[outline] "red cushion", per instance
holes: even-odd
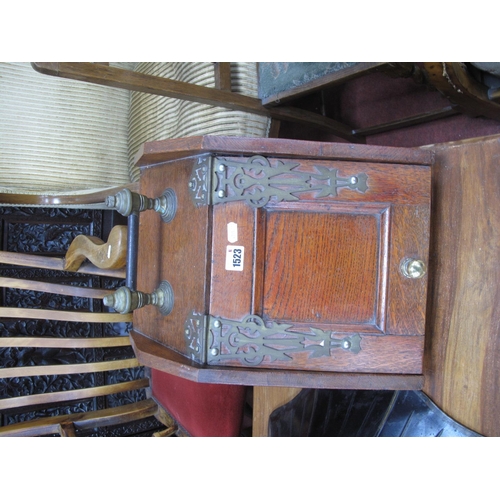
[[[160,405],[164,407],[168,412],[191,436],[200,437],[231,437],[239,435],[242,421],[245,396],[245,386],[240,386],[197,383],[160,371],[151,369],[151,383],[153,395]]]

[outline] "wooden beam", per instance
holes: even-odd
[[[99,64],[62,62],[55,63],[33,62],[32,67],[40,73],[97,84],[153,94],[190,101],[268,116],[269,112],[261,103],[259,99],[240,94],[155,76]]]
[[[215,78],[215,88],[226,91],[231,91],[231,68],[229,62],[214,62]]]

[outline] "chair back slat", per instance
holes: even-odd
[[[0,400],[0,410],[4,410],[35,405],[65,402],[110,395],[128,391],[143,389],[149,387],[149,378],[140,379],[114,384],[81,389],[72,390],[41,394],[35,394],[27,396],[22,396]]]
[[[50,283],[17,278],[4,277],[0,277],[0,287],[7,288],[16,288],[26,290],[43,292],[78,297],[97,299],[101,299],[106,295],[110,294],[110,291],[101,289],[75,286],[63,285],[59,283]]]
[[[0,263],[46,269],[61,271],[64,271],[65,259],[58,257],[51,257],[4,251],[0,251]],[[125,278],[125,269],[101,269],[90,263],[83,263],[76,272],[80,273],[121,278]]]
[[[25,347],[48,348],[94,348],[121,347],[131,345],[129,336],[118,336],[116,337],[84,338],[64,338],[30,337],[0,337],[0,348],[5,347]]]
[[[156,415],[159,406],[151,399],[145,400],[118,407],[82,413],[43,418],[33,421],[14,424],[0,429],[0,436],[38,436],[52,434],[58,434],[60,430],[60,425],[66,422],[71,422],[76,429],[85,430],[92,429],[96,427],[108,426],[122,424]]]
[[[101,372],[109,370],[116,370],[141,366],[136,358],[130,359],[86,363],[54,365],[30,366],[25,366],[4,368],[0,370],[0,378],[27,377],[71,374]]]
[[[0,317],[6,318],[27,319],[34,319],[93,323],[111,323],[132,322],[132,314],[106,313],[83,312],[75,311],[65,311],[55,310],[2,307],[0,310]]]

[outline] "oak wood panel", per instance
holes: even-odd
[[[137,332],[131,331],[131,338],[135,353],[142,364],[193,381],[203,383],[232,384],[251,386],[273,386],[336,389],[420,390],[423,385],[423,376],[410,374],[362,373],[345,373],[281,370],[269,370],[254,368],[205,367],[190,360],[169,348],[156,342]]]
[[[251,313],[253,293],[254,251],[255,210],[243,202],[238,202],[214,206],[213,211],[212,256],[212,265],[210,299],[210,315],[237,320],[241,320],[247,315]],[[226,270],[226,249],[228,245],[233,246],[244,246],[243,266],[241,271]],[[238,239],[232,242],[228,240],[228,223],[235,223]]]
[[[426,352],[424,365],[425,381],[424,390],[441,409],[464,425],[479,433],[490,436],[500,436],[500,393],[498,389],[500,378],[500,310],[498,306],[500,295],[500,178],[498,164],[500,153],[500,135],[434,146],[436,161],[433,171],[433,192],[430,270]]]
[[[156,214],[148,213],[141,217],[140,262],[144,272],[138,274],[146,281],[168,279],[172,283],[182,272],[184,277],[175,284],[191,290],[193,297],[185,294],[179,308],[166,318],[159,318],[151,307],[134,313],[135,345],[137,355],[146,365],[200,381],[223,383],[249,383],[253,385],[274,385],[329,384],[336,386],[348,383],[347,371],[374,376],[379,387],[403,380],[413,386],[421,384],[423,340],[419,327],[412,331],[410,323],[421,316],[412,316],[399,335],[385,335],[390,266],[398,260],[391,253],[411,251],[414,239],[425,246],[428,217],[414,218],[409,228],[401,221],[408,213],[394,209],[402,205],[418,206],[429,204],[430,170],[423,160],[431,160],[433,153],[395,148],[336,148],[331,145],[296,141],[205,138],[188,138],[153,144],[153,155],[143,156],[155,164],[142,166],[142,181],[150,186],[141,191],[149,197],[159,196],[169,180],[169,187],[179,186],[179,212],[169,226],[180,223],[167,240]],[[241,319],[250,312],[294,324],[292,331],[309,331],[310,327],[330,332],[335,341],[353,333],[361,334],[361,351],[357,354],[332,347],[329,356],[312,357],[310,351],[293,354],[290,361],[267,358],[257,368],[233,359],[218,367],[200,365],[187,359],[183,329],[184,322],[193,310],[218,316]],[[284,158],[290,158],[295,171],[304,173],[311,186],[332,182],[322,169],[337,170],[337,177],[348,178],[365,172],[368,189],[365,193],[344,187],[318,198],[318,190],[294,193],[300,201],[272,202],[260,209],[250,208],[241,202],[196,209],[186,192],[192,167],[203,158],[179,159],[179,155],[191,155],[210,151],[219,156],[231,156],[232,161],[247,162],[243,155],[265,154],[274,165]],[[303,286],[304,275],[293,276],[293,267],[286,269],[287,258],[303,264],[315,241],[324,241],[331,250],[321,254],[327,268],[334,267],[335,253],[339,253],[344,270],[333,284],[337,295],[347,292],[345,304],[332,304],[336,310],[320,311],[320,318],[307,312],[311,309],[325,307],[326,290],[332,288],[332,281],[320,282],[323,292],[304,301],[304,295],[318,287],[321,265],[316,261],[304,270],[311,279]],[[245,271],[231,276],[224,267],[228,222],[237,222],[243,228],[242,241],[251,251],[251,265],[247,268],[249,252],[245,252]],[[181,264],[193,256],[197,263],[205,259],[205,267],[199,265],[196,273],[183,272]],[[392,312],[408,315],[404,308],[395,308],[397,292],[392,297]],[[353,287],[339,285],[354,273]],[[291,277],[292,282],[284,299],[282,288]],[[297,174],[288,172],[283,177],[291,180]],[[391,247],[389,243],[394,232],[396,244]],[[176,269],[177,276],[168,275],[169,269]],[[188,240],[197,250],[187,250]],[[410,374],[408,379],[401,379],[402,374]],[[361,306],[358,298],[365,295]],[[394,164],[396,156],[402,161]]]
[[[171,284],[174,294],[174,307],[169,316],[163,316],[156,307],[150,306],[134,311],[134,327],[140,331],[147,332],[156,340],[169,345],[180,352],[187,352],[183,332],[183,324],[193,310],[201,314],[206,314],[208,310],[207,276],[210,272],[210,258],[211,236],[208,229],[211,219],[209,207],[196,207],[189,195],[188,185],[195,159],[187,159],[182,161],[144,170],[141,179],[141,193],[151,197],[161,196],[166,187],[174,189],[177,197],[177,212],[173,220],[168,223],[163,222],[158,214],[152,211],[142,212],[140,216],[137,283],[138,289],[150,293],[165,279]]]
[[[392,208],[392,223],[390,241],[390,258],[388,275],[389,279],[387,309],[387,319],[386,332],[398,335],[425,335],[425,325],[426,301],[428,278],[428,272],[420,279],[410,279],[403,276],[400,270],[400,265],[404,258],[413,258],[422,260],[428,268],[428,251],[430,216],[430,209],[428,205],[406,206],[397,205]]]
[[[266,253],[266,278],[264,282],[264,312],[267,318],[299,322],[352,323],[374,323],[375,308],[377,297],[378,220],[372,215],[333,214],[283,211],[270,211],[268,215]]]
[[[326,168],[330,171],[337,170],[337,177],[347,180],[351,177],[361,174],[367,174],[367,188],[366,193],[344,187],[339,187],[336,194],[323,194],[320,189],[325,186],[326,182],[313,177],[310,182],[311,188],[307,191],[297,192],[296,184],[289,184],[290,188],[297,199],[311,201],[316,203],[329,202],[370,203],[368,202],[403,204],[428,204],[430,195],[430,168],[426,166],[393,164],[389,166],[383,163],[371,163],[353,162],[341,160],[333,161],[327,161],[304,159],[292,159],[290,163],[298,165],[292,171],[299,173],[307,173],[317,177],[322,173],[321,168]],[[280,186],[287,187],[285,176],[279,177]],[[272,165],[277,165],[279,160],[272,157],[266,157]],[[275,206],[272,201],[267,207]]]
[[[382,373],[396,373],[422,374],[422,361],[424,346],[424,336],[407,336],[381,335],[361,333],[361,349],[357,354],[338,348],[331,348],[329,356],[318,357],[314,358],[306,351],[290,353],[290,360],[272,359],[265,357],[258,367],[276,370],[310,370],[340,372]],[[223,366],[245,367],[245,365],[241,360],[230,359],[219,363]],[[307,325],[329,331],[329,324],[322,324]],[[346,334],[332,334],[333,339],[344,339]]]
[[[167,161],[204,153],[247,155],[251,156],[257,154],[287,158],[304,158],[328,160],[339,160],[384,163],[394,163],[404,165],[431,165],[433,156],[433,151],[416,148],[408,148],[330,143],[311,141],[300,141],[284,139],[263,139],[217,136],[199,136],[152,142],[143,144],[136,155],[134,160],[140,166],[152,165]]]

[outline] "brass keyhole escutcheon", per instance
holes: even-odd
[[[424,262],[420,260],[411,258],[406,258],[401,261],[400,268],[402,274],[407,278],[413,279],[417,279],[421,278],[425,275],[427,270]]]

